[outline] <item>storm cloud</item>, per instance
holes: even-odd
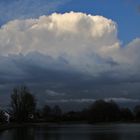
[[[60,100],[67,101],[67,100],[74,101],[91,101],[95,98],[118,97],[127,97],[132,98],[132,93],[134,98],[139,97],[136,90],[139,86],[140,78],[139,74],[140,68],[140,47],[140,37],[133,40],[128,44],[124,46],[120,41],[117,34],[118,31],[116,22],[101,16],[93,15],[89,15],[82,13],[71,12],[62,14],[56,13],[46,16],[41,16],[38,18],[30,19],[14,20],[7,23],[0,28],[0,82],[1,86],[0,87],[2,92],[6,91],[5,89],[12,85],[25,84],[29,85],[35,91],[37,96],[43,96],[39,98],[44,98],[44,96],[48,99]],[[116,92],[112,93],[112,88],[116,88]],[[130,83],[134,86],[126,88]],[[50,93],[46,93],[47,90]],[[59,97],[59,92],[61,96]]]

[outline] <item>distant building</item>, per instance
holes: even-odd
[[[10,121],[10,114],[8,112],[4,111],[4,115],[6,119],[6,122],[9,123]]]
[[[9,123],[10,121],[10,115],[7,111],[1,110],[0,111],[0,117],[3,118],[3,121]]]

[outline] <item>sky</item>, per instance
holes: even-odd
[[[140,68],[139,56],[140,52],[140,0],[85,0],[18,0],[1,0],[0,3],[0,71],[0,105],[3,106],[8,104],[11,92],[14,87],[22,85],[27,85],[42,104],[58,104],[66,109],[71,107],[79,109],[81,105],[86,105],[98,99],[103,99],[108,100],[112,99],[121,104],[134,105],[140,103],[140,78],[139,74]]]

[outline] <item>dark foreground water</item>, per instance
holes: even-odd
[[[83,124],[79,125],[52,125],[46,126],[48,125],[43,125],[31,127],[25,127],[7,130],[2,132],[0,132],[0,140],[140,140],[140,124],[114,124],[94,125],[88,125]]]

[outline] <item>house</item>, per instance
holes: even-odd
[[[9,123],[10,121],[10,114],[8,112],[4,111],[4,115],[6,119],[6,122]]]
[[[5,122],[9,123],[10,121],[10,115],[7,111],[1,110],[0,111],[0,116],[1,120],[3,120]]]

